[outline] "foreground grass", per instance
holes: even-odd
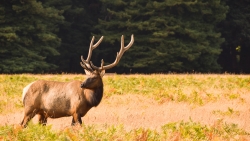
[[[12,141],[14,140],[23,141],[38,140],[49,141],[53,140],[64,141],[70,140],[74,141],[83,140],[87,141],[98,140],[137,140],[141,141],[170,140],[193,140],[197,141],[204,140],[204,141],[209,140],[245,140],[249,139],[249,134],[242,130],[237,127],[237,125],[233,124],[228,125],[219,121],[215,125],[210,127],[201,125],[201,124],[190,121],[191,122],[170,123],[163,126],[161,131],[157,131],[143,128],[135,129],[128,131],[126,131],[122,125],[118,126],[107,126],[102,129],[98,129],[97,127],[93,126],[88,126],[84,125],[81,127],[70,127],[60,131],[51,130],[51,126],[43,126],[36,124],[30,123],[28,127],[24,129],[20,127],[16,126],[4,126],[0,127],[0,140],[8,140]]]
[[[238,100],[242,102],[245,102],[242,96],[246,94],[250,94],[250,76],[246,75],[197,75],[166,75],[156,74],[154,75],[107,75],[103,77],[104,83],[104,99],[115,95],[136,94],[145,96],[154,99],[160,103],[163,103],[169,101],[182,102],[186,102],[190,104],[197,105],[203,105],[210,102],[214,102],[220,100],[221,98],[225,98],[229,100]],[[83,81],[86,77],[83,75],[59,75],[40,75],[24,74],[22,75],[0,75],[0,114],[8,113],[13,112],[22,108],[22,104],[21,100],[22,90],[26,85],[36,80],[42,79],[46,80],[57,81],[64,81],[79,80]]]
[[[170,101],[186,103],[197,106],[201,106],[209,103],[218,101],[222,99],[237,101],[240,103],[245,103],[244,95],[245,96],[250,94],[250,77],[247,75],[195,75],[168,75],[157,74],[153,75],[108,75],[104,76],[104,98],[103,102],[114,95],[121,95],[132,94],[141,95],[155,100],[160,104]],[[26,129],[22,129],[18,126],[14,125],[10,125],[0,126],[0,140],[74,140],[157,140],[248,140],[250,137],[249,133],[240,128],[235,124],[229,124],[225,123],[221,120],[217,120],[219,121],[212,126],[203,125],[192,121],[186,122],[182,122],[170,123],[163,125],[160,131],[142,128],[127,130],[122,125],[118,126],[104,126],[101,128],[91,125],[90,126],[84,125],[82,127],[74,128],[70,127],[57,131],[51,129],[51,126],[41,126],[37,124],[30,124]],[[83,75],[40,75],[24,74],[22,75],[0,75],[0,115],[22,110],[23,106],[21,101],[22,89],[28,84],[36,80],[41,79],[55,81],[64,81],[79,80],[83,81],[86,77]],[[214,114],[223,115],[228,115],[239,114],[239,112],[233,108],[229,107],[226,111],[217,110],[213,111]]]

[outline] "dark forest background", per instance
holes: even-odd
[[[103,35],[104,39],[97,49],[93,50],[92,61],[96,66],[100,66],[101,59],[104,59],[106,65],[115,61],[116,53],[120,48],[121,35],[125,35],[125,44],[128,44],[131,38],[131,34],[134,34],[135,40],[133,45],[123,56],[119,64],[107,72],[126,73],[166,73],[170,72],[183,73],[222,73],[226,72],[233,73],[250,73],[250,0],[142,0],[41,0],[0,0],[0,73],[82,73],[83,69],[79,64],[81,54],[86,59],[91,38],[95,36],[96,42]]]

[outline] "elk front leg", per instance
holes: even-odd
[[[71,125],[73,126],[79,124],[81,125],[82,123],[81,116],[79,114],[75,113],[73,116],[72,120],[72,124]]]
[[[38,116],[39,122],[39,124],[43,124],[41,125],[46,126],[47,122],[47,117],[46,119],[45,115],[41,114],[38,114],[39,118]]]

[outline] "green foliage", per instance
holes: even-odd
[[[59,46],[61,41],[56,34],[59,28],[55,25],[64,19],[62,15],[61,16],[62,11],[57,10],[52,7],[44,7],[41,2],[34,0],[27,0],[23,1],[15,0],[11,1],[5,0],[0,4],[1,15],[0,13],[0,23],[1,21],[0,34],[1,39],[0,42],[0,57],[2,58],[0,61],[0,73],[9,73],[32,72],[41,72],[51,70],[53,70],[56,66],[47,62],[46,59],[47,57],[60,54],[55,48]]]
[[[233,109],[234,108],[227,107],[229,108],[225,111],[217,110],[213,111],[213,114],[224,116],[227,115],[228,116],[239,115],[240,113],[240,112]]]
[[[135,42],[132,48],[125,53],[118,66],[110,70],[111,72],[124,73],[137,73],[180,72],[215,72],[226,71],[240,73],[250,73],[249,62],[250,58],[248,54],[250,52],[249,43],[250,26],[248,21],[249,17],[249,2],[246,0],[239,1],[217,0],[210,0],[209,2],[201,0],[170,0],[166,1],[162,0],[149,0],[145,1],[139,0],[136,1],[132,0],[127,1],[119,0],[87,0],[83,1],[77,0],[10,0],[2,0],[0,6],[0,73],[31,73],[54,72],[82,72],[79,62],[81,54],[86,58],[88,51],[91,35],[96,35],[96,40],[101,36],[105,36],[103,43],[93,53],[92,63],[99,64],[101,59],[105,60],[106,64],[112,63],[115,59],[116,53],[119,49],[120,43],[120,36],[125,34],[125,45],[129,42],[131,33],[135,35]],[[216,62],[220,54],[219,64]]]
[[[234,140],[238,140],[238,135],[248,135],[250,134],[243,130],[238,128],[237,125],[233,124],[229,124],[223,123],[223,121],[222,120],[218,120],[215,124],[216,125],[208,127],[210,126],[203,125],[199,123],[193,122],[192,120],[189,122],[181,122],[171,123],[167,124],[162,127],[163,133],[168,137],[172,134],[177,134],[177,136],[179,139],[190,140],[217,140],[229,140],[227,139]]]
[[[27,141],[36,140],[41,141],[39,140],[47,141],[56,140],[60,140],[67,139],[66,137],[62,135],[58,136],[59,135],[55,132],[51,130],[51,126],[44,126],[37,124],[33,124],[31,121],[29,125],[27,128],[23,129],[21,127],[15,126],[4,126],[0,127],[0,139],[7,140],[12,140]]]
[[[220,70],[220,67],[217,63],[217,58],[221,51],[220,45],[224,40],[216,29],[216,25],[226,17],[227,7],[218,0],[214,0],[209,2],[199,1],[125,1],[127,2],[116,0],[115,2],[108,0],[104,0],[101,2],[106,6],[101,13],[99,24],[95,27],[100,31],[102,35],[110,35],[104,41],[115,46],[119,46],[120,39],[118,39],[123,33],[127,37],[133,33],[135,36],[135,42],[133,46],[123,58],[120,65],[128,72],[131,68],[133,72],[163,72],[174,71],[183,72],[190,71],[208,72],[210,71],[215,72]],[[104,55],[110,54],[111,51],[108,49],[103,51]],[[109,62],[113,62],[111,58],[106,61]],[[112,51],[113,55],[115,58],[115,51]]]
[[[57,0],[55,1],[47,0],[43,4],[54,7],[57,9],[63,10],[64,22],[59,24],[60,30],[58,35],[62,40],[61,45],[58,49],[61,55],[57,56],[50,57],[50,62],[59,66],[56,71],[62,72],[60,71],[67,72],[83,72],[82,68],[79,64],[80,60],[80,56],[83,55],[86,59],[87,55],[90,41],[91,41],[91,31],[93,30],[93,26],[97,23],[97,14],[99,13],[99,9],[101,9],[99,1],[87,1]]]
[[[250,2],[247,0],[237,1],[223,0],[230,8],[229,13],[228,11],[227,17],[224,21],[220,23],[219,27],[221,31],[223,37],[226,39],[224,44],[222,46],[223,51],[220,56],[220,63],[224,69],[225,71],[232,72],[250,73],[250,68],[249,63],[250,59],[249,55],[250,47],[250,25],[249,21],[250,15]]]
[[[220,121],[213,126],[208,126],[193,122],[193,121],[186,122],[180,121],[182,122],[169,123],[163,126],[161,131],[154,130],[142,128],[134,129],[127,131],[122,125],[116,126],[107,126],[101,129],[93,125],[83,125],[82,127],[74,128],[75,127],[65,129],[60,131],[51,130],[51,126],[43,126],[36,124],[30,123],[27,128],[23,129],[17,126],[0,126],[0,139],[5,140],[22,140],[20,141],[39,140],[37,141],[43,140],[47,141],[54,140],[58,141],[69,140],[77,141],[78,140],[143,140],[147,140],[151,141],[158,140],[198,140],[238,140],[240,136],[250,135],[243,130],[238,128],[236,124],[227,124]]]

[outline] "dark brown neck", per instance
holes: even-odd
[[[92,89],[93,93],[90,95],[89,96],[88,103],[90,107],[94,107],[98,106],[101,101],[101,100],[103,96],[103,86],[97,88],[93,90]]]

